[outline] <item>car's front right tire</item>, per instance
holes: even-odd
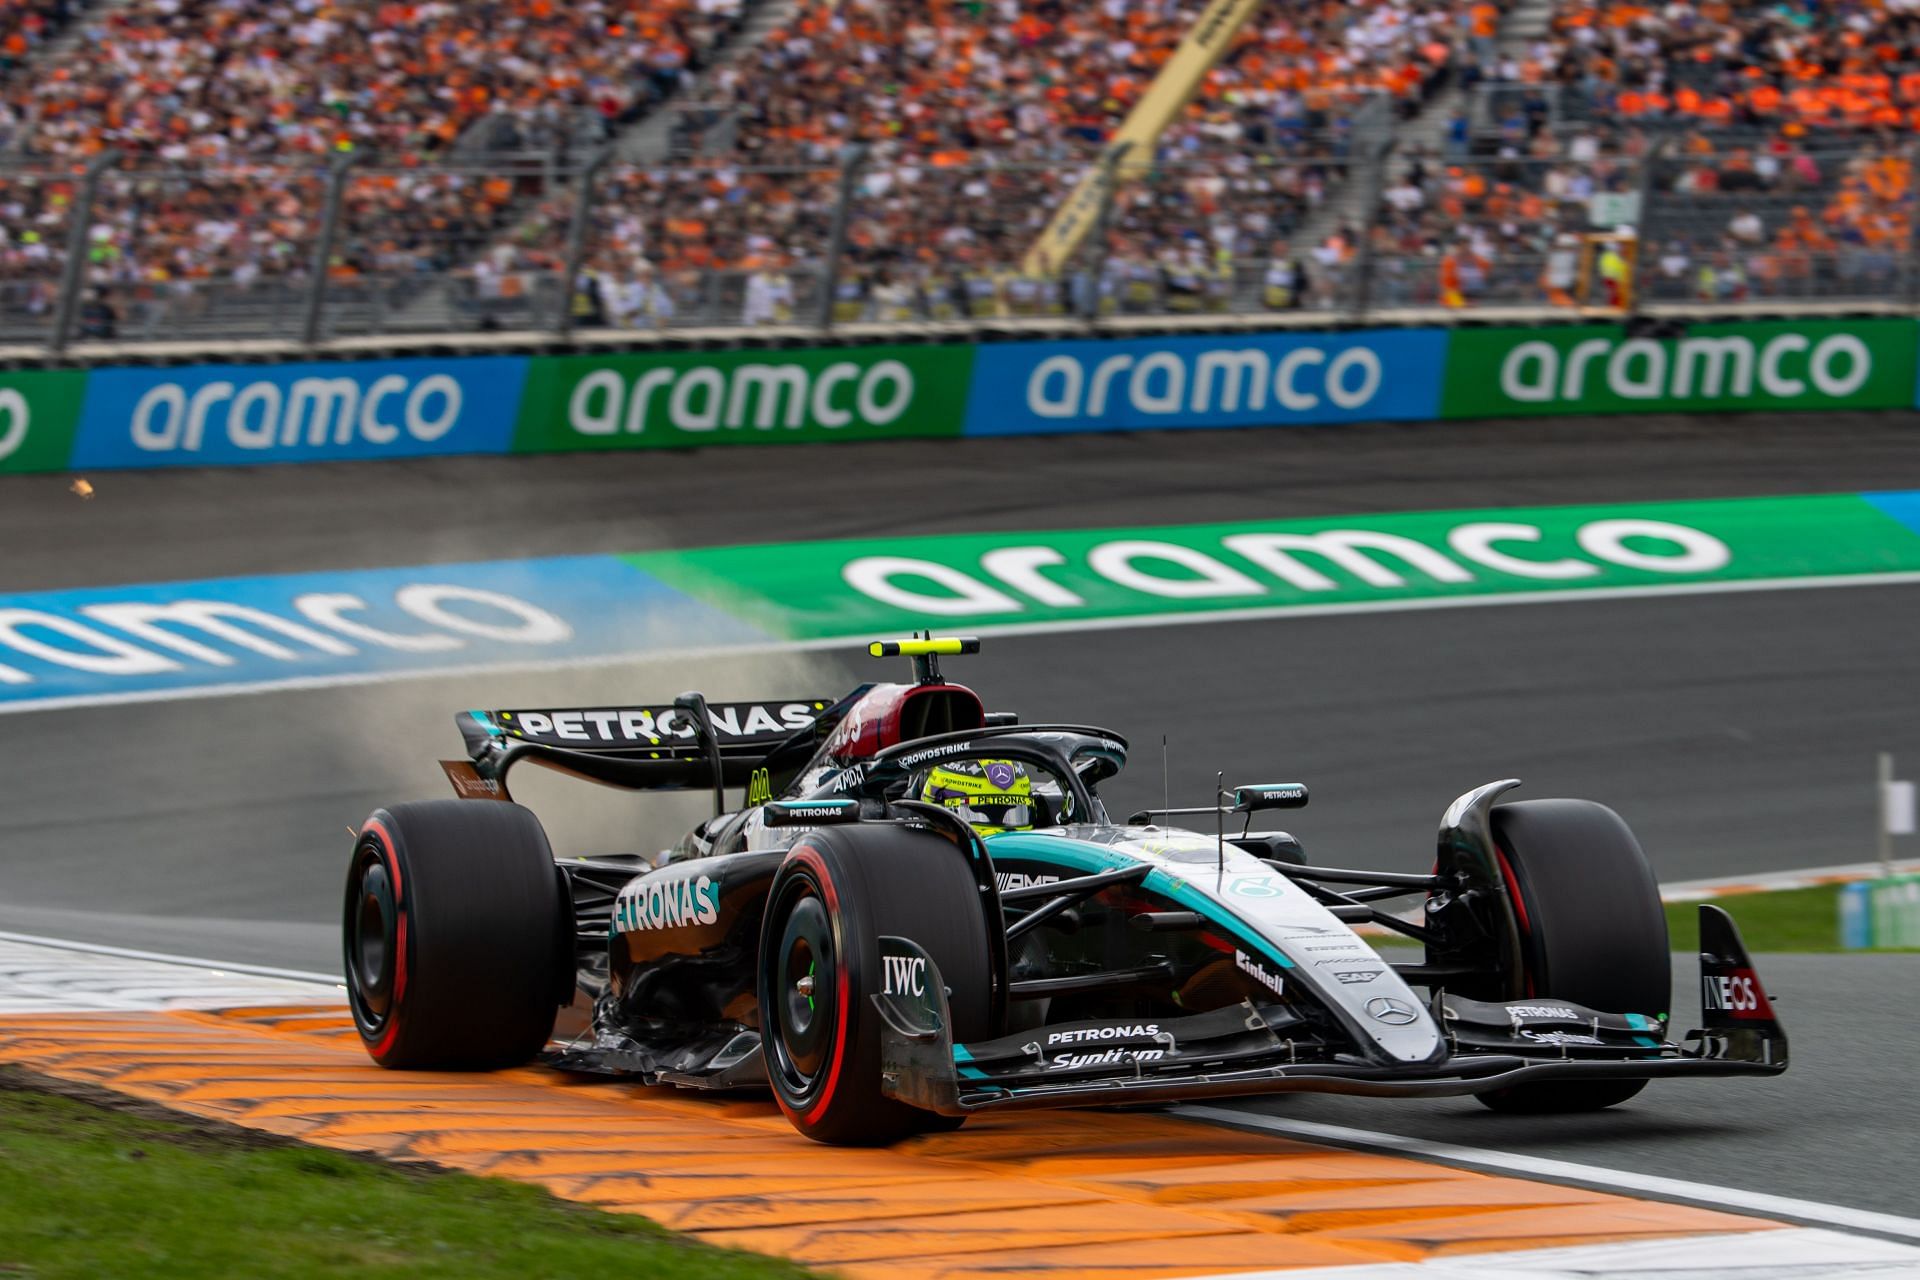
[[[1604,804],[1572,799],[1541,799],[1498,805],[1490,813],[1500,866],[1518,910],[1521,955],[1513,959],[1524,996],[1565,1000],[1602,1012],[1665,1014],[1671,997],[1671,961],[1665,915],[1657,882],[1639,843],[1623,819]],[[1529,1114],[1594,1111],[1628,1100],[1646,1087],[1646,1079],[1533,1082],[1478,1096],[1483,1104],[1496,1111]]]
[[[939,834],[896,826],[827,827],[807,834],[793,847],[773,879],[764,918],[757,992],[766,1068],[777,1102],[800,1133],[826,1144],[872,1146],[954,1126],[959,1121],[899,1102],[883,1093],[880,1062],[883,1022],[870,997],[882,991],[880,936],[908,937],[929,954],[946,987],[956,1043],[985,1038],[992,1023],[992,983],[986,910],[999,908],[980,892],[964,853]]]

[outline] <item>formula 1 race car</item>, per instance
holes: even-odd
[[[345,970],[353,1015],[370,1056],[387,1067],[487,1069],[544,1059],[561,1070],[710,1089],[769,1089],[801,1134],[829,1143],[876,1144],[955,1125],[976,1112],[1313,1090],[1379,1096],[1471,1095],[1504,1112],[1585,1111],[1627,1100],[1653,1078],[1776,1074],[1787,1069],[1787,1040],[1729,916],[1701,906],[1703,1029],[1669,1040],[1670,954],[1661,897],[1636,837],[1611,809],[1579,799],[1496,803],[1517,781],[1497,781],[1465,793],[1444,812],[1432,874],[1388,874],[1309,864],[1292,835],[1248,832],[1252,814],[1306,805],[1307,787],[1287,783],[1218,788],[1212,804],[1109,817],[1097,789],[1126,765],[1126,739],[1099,727],[1020,723],[939,674],[939,656],[978,651],[977,640],[921,638],[871,646],[914,661],[913,683],[865,685],[842,699],[711,705],[690,693],[663,707],[461,713],[469,759],[441,763],[461,798],[378,809],[356,836],[344,903]],[[523,761],[632,791],[712,789],[715,813],[665,853],[555,859],[538,819],[509,798],[508,773]],[[1355,929],[1357,923],[1398,931],[1425,946],[1419,961],[1387,962]],[[1414,923],[1378,904],[1416,894],[1425,904]]]

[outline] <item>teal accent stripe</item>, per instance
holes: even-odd
[[[1224,909],[1221,904],[1187,885],[1184,878],[1158,866],[1142,881],[1142,885],[1185,906],[1240,937],[1280,967],[1288,969],[1296,967],[1293,961],[1262,938],[1259,926]],[[989,855],[996,845],[1013,848],[1012,857],[1059,864],[1066,868],[1086,875],[1131,865],[1131,858],[1094,854],[1063,839],[1011,833],[988,837]]]

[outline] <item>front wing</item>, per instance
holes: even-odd
[[[1701,906],[1702,1026],[1677,1045],[1643,1034],[1659,1025],[1636,1015],[1606,1014],[1539,997],[1529,1005],[1559,1005],[1572,1031],[1542,1032],[1522,1028],[1522,1017],[1512,1018],[1511,1041],[1527,1036],[1528,1052],[1499,1052],[1488,1013],[1507,1008],[1435,995],[1435,1011],[1448,1029],[1448,1050],[1432,1063],[1390,1066],[1368,1061],[1320,1039],[1286,1006],[1246,1004],[1161,1022],[1061,1024],[974,1045],[955,1045],[944,986],[932,958],[909,938],[883,937],[881,950],[911,962],[898,970],[925,973],[916,991],[871,996],[885,1023],[882,1044],[883,1091],[902,1102],[943,1115],[1095,1105],[1154,1103],[1287,1092],[1319,1092],[1381,1097],[1462,1097],[1535,1082],[1778,1075],[1788,1066],[1788,1043],[1729,916],[1715,907]]]

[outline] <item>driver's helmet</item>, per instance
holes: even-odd
[[[1030,830],[1033,826],[1033,785],[1028,769],[1017,761],[986,759],[961,761],[934,767],[929,770],[919,792],[919,799],[952,810],[983,836],[1005,831]]]

